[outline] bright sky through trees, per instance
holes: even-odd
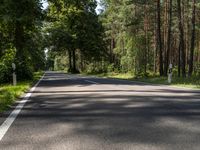
[[[42,4],[44,10],[45,9],[48,7],[48,2],[46,0],[42,0],[43,6]],[[96,9],[97,14],[101,13],[100,12],[99,9],[101,9],[101,7],[99,3],[100,3],[100,0],[97,0],[97,3],[98,5]]]
[[[42,3],[43,9],[46,9],[48,6],[48,2],[46,0],[42,0],[43,5]]]
[[[96,11],[98,15],[100,13],[99,9],[101,9],[101,7],[99,3],[100,3],[100,0],[96,0],[98,5],[97,6]]]

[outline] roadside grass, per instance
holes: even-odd
[[[135,76],[133,74],[129,73],[121,73],[109,72],[111,73],[106,73],[92,74],[94,73],[90,74],[85,74],[88,75],[92,75],[105,78],[110,78],[123,79],[127,79],[131,80],[135,78]]]
[[[173,78],[172,76],[172,82],[173,83],[169,84],[168,81],[167,77],[153,77],[145,78],[135,79],[138,81],[150,83],[154,84],[170,85],[172,86],[183,87],[187,88],[200,89],[200,77],[194,76],[190,78],[182,78],[174,76]]]
[[[13,86],[10,84],[4,84],[0,85],[0,112],[2,112],[8,109],[15,101],[17,99],[25,93],[25,92],[29,90],[29,89],[36,81],[40,79],[43,74],[43,72],[36,72],[35,74],[34,72],[34,76],[33,80],[27,81],[23,81],[18,83],[17,86]]]
[[[190,78],[181,78],[174,76],[172,78],[172,82],[170,85],[168,82],[168,78],[166,77],[159,77],[161,76],[151,74],[147,77],[137,77],[132,73],[116,73],[112,72],[114,73],[109,73],[93,74],[89,74],[92,75],[100,77],[109,78],[122,79],[136,81],[148,83],[153,84],[169,85],[179,87],[189,88],[196,89],[200,89],[200,77],[198,76],[194,76]]]

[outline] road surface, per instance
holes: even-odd
[[[47,72],[21,111],[0,142],[0,149],[3,150],[93,150],[200,150],[200,93],[199,91],[174,88],[166,86],[152,85],[146,85],[142,83],[132,82],[123,80],[105,79],[92,77],[73,75],[51,72]],[[7,114],[1,114],[0,119],[0,124],[7,118]]]

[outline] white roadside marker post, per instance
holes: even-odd
[[[168,78],[168,83],[171,84],[172,80],[172,64],[169,65]]]
[[[16,66],[13,62],[12,64],[13,72],[13,86],[16,86],[17,84],[17,80],[16,73],[15,72]]]

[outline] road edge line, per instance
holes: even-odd
[[[1,125],[0,128],[0,141],[1,141],[11,126],[19,114],[26,103],[31,96],[33,92],[39,84],[43,79],[45,75],[45,72],[44,74],[39,80],[29,91],[23,98],[15,108],[6,119]]]

